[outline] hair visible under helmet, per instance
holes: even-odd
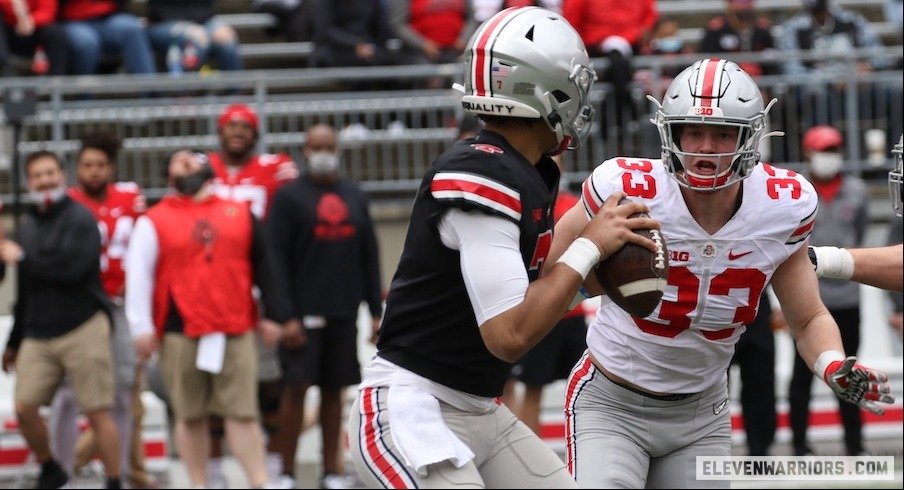
[[[767,126],[767,113],[776,100],[772,100],[765,108],[759,88],[749,75],[734,62],[713,58],[697,61],[674,78],[668,88],[661,104],[651,96],[647,97],[660,106],[652,121],[658,128],[661,140],[662,160],[668,173],[682,186],[695,190],[714,190],[726,187],[747,177],[758,162],[760,155],[757,149],[760,140],[768,136],[783,134],[778,132],[764,134]],[[684,164],[686,157],[704,155],[682,151],[679,142],[681,128],[688,124],[700,124],[730,126],[738,128],[738,138],[734,152],[705,155],[730,159],[731,163],[726,170],[714,175],[699,175],[688,170]]]
[[[485,116],[542,119],[555,134],[560,145],[558,152],[579,148],[589,132],[594,112],[589,101],[589,92],[596,78],[582,39],[563,16],[538,7],[513,7],[501,11],[480,25],[471,38],[465,51],[466,70],[463,85],[456,84],[455,88],[463,92],[462,105],[466,111]]]

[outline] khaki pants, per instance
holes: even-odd
[[[105,312],[99,311],[77,328],[61,336],[48,339],[25,338],[20,348],[16,366],[17,379],[14,396],[16,401],[35,406],[49,405],[57,389],[67,374],[71,380],[77,403],[83,411],[88,412],[109,408],[113,405],[114,384],[110,344],[110,320]]]
[[[160,361],[165,385],[175,417],[179,420],[192,420],[211,415],[237,419],[254,419],[258,418],[257,387],[257,348],[254,332],[227,338],[223,367],[220,373],[214,374],[199,370],[195,365],[199,341],[180,334],[168,333],[164,336]]]

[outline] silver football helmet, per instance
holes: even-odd
[[[588,95],[596,77],[582,39],[563,16],[538,7],[513,7],[501,11],[480,25],[471,38],[465,52],[466,71],[463,85],[457,84],[453,87],[463,92],[462,105],[466,111],[483,115],[542,119],[556,135],[561,150],[579,148],[589,132],[593,120],[594,110],[590,104]]]
[[[899,139],[898,143],[893,146],[892,152],[895,163],[893,168],[889,173],[888,179],[893,208],[896,215],[903,216],[904,205],[902,205],[902,196],[904,196],[904,172],[902,168],[904,161],[904,134]]]
[[[767,113],[777,99],[772,100],[765,108],[760,90],[752,78],[734,62],[714,58],[697,61],[674,78],[667,90],[661,104],[649,95],[648,98],[660,107],[651,120],[657,127],[661,138],[662,161],[669,174],[683,186],[691,189],[709,191],[723,188],[747,177],[758,162],[760,155],[757,149],[760,141],[767,136],[783,134],[779,132],[765,134],[767,127]],[[731,162],[727,169],[714,175],[702,175],[692,172],[684,165],[686,157],[703,155],[682,151],[679,142],[681,128],[687,124],[706,124],[730,126],[738,128],[738,138],[733,152],[710,155]]]

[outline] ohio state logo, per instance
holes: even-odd
[[[471,145],[474,149],[492,154],[502,154],[503,150],[495,145],[485,144],[477,143],[479,144],[473,144]]]

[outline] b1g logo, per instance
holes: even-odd
[[[713,116],[714,112],[712,107],[700,107],[698,106],[693,108],[696,115],[709,116]]]

